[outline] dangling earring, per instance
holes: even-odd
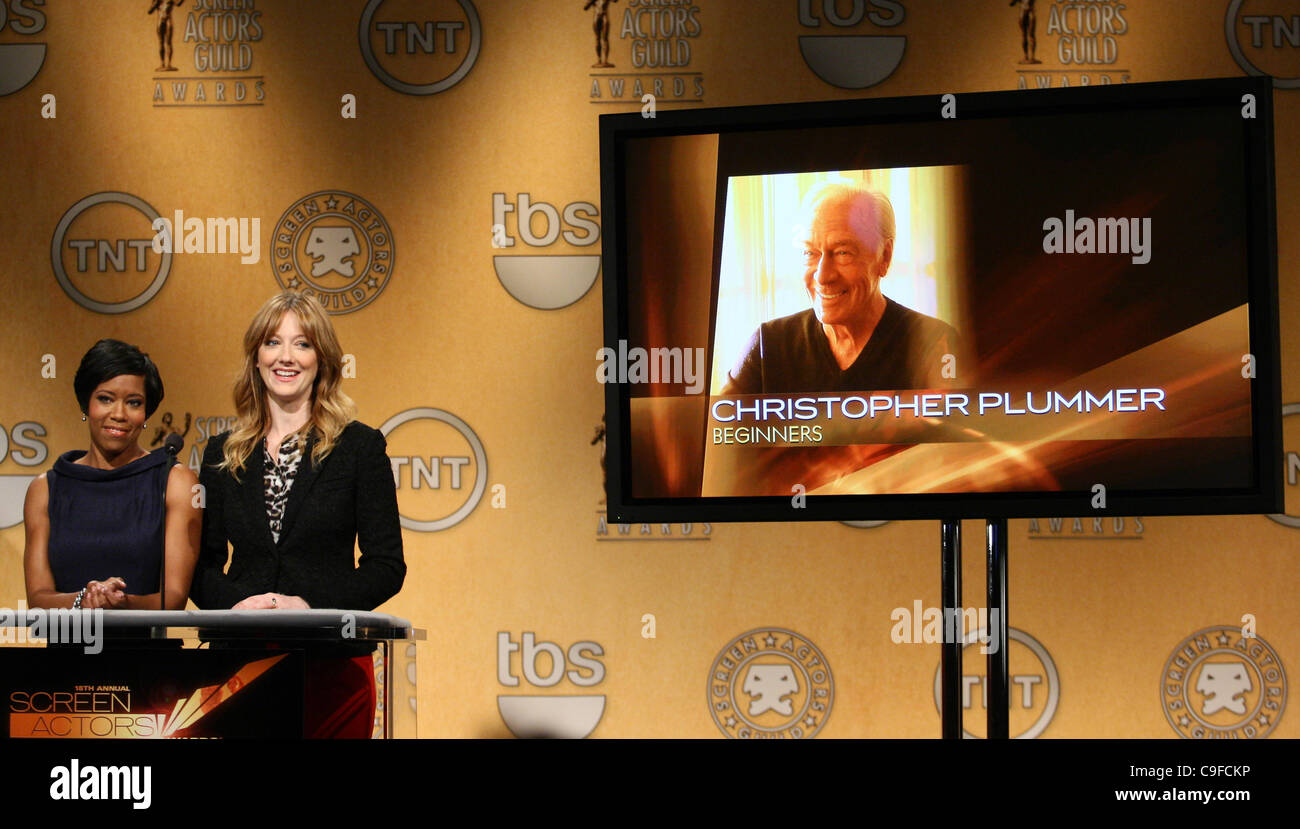
[[[88,421],[87,420],[87,415],[85,414],[83,414],[81,420],[84,422]]]
[[[148,424],[146,421],[142,426],[143,429],[147,429],[148,428]]]

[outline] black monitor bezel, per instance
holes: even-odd
[[[760,497],[630,498],[628,385],[605,385],[607,520],[611,523],[711,521],[715,522],[869,520],[1251,514],[1280,513],[1283,509],[1281,399],[1272,84],[1267,76],[996,92],[963,93],[950,99],[961,119],[1009,117],[1176,106],[1245,106],[1245,95],[1254,96],[1255,118],[1243,118],[1248,176],[1247,233],[1251,344],[1257,370],[1251,392],[1256,486],[1237,490],[1109,491],[1104,507],[1096,507],[1091,493],[1046,492]],[[602,115],[600,121],[604,346],[615,349],[627,337],[626,244],[623,152],[627,140],[657,136],[897,123],[943,121],[944,95],[933,95],[656,112],[652,119],[638,112]]]

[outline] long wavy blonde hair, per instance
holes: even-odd
[[[313,463],[317,464],[329,454],[344,429],[355,416],[355,404],[341,389],[342,367],[342,351],[330,320],[319,302],[312,296],[294,292],[284,292],[269,299],[256,314],[247,330],[243,341],[245,363],[234,385],[233,395],[238,421],[223,448],[224,459],[219,468],[226,470],[237,479],[269,428],[270,416],[267,400],[267,390],[258,367],[259,349],[277,330],[285,314],[294,312],[306,337],[316,352],[317,372],[313,385],[310,419],[300,432],[305,435],[314,434],[316,441],[312,453]]]

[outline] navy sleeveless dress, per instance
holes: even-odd
[[[47,474],[49,525],[48,557],[57,592],[78,592],[91,580],[101,581],[116,575],[126,581],[127,593],[140,595],[159,592],[160,562],[164,544],[165,494],[172,461],[161,448],[116,470],[104,470],[74,463],[86,454],[83,449],[61,455]]]

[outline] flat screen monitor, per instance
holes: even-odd
[[[602,116],[601,121],[605,343],[597,355],[596,378],[606,384],[608,510],[611,521],[874,519],[1252,513],[1281,511],[1280,418],[1271,88],[1266,78],[1182,82],[900,98]]]

